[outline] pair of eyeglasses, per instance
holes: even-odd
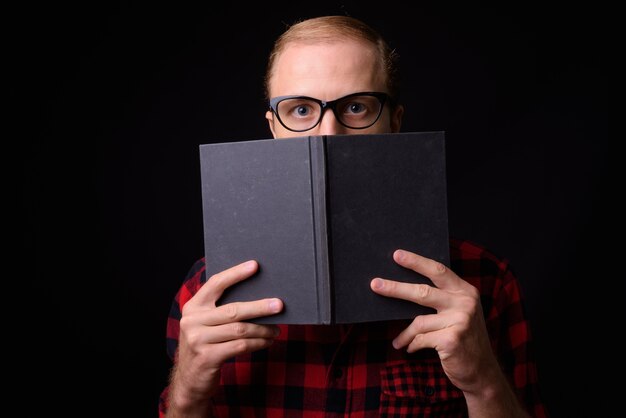
[[[281,96],[270,99],[269,103],[271,111],[276,115],[280,123],[287,129],[294,132],[302,132],[312,129],[320,123],[326,109],[331,109],[339,122],[344,126],[351,129],[365,129],[376,123],[380,116],[385,103],[389,100],[389,95],[381,92],[358,92],[330,101],[325,101],[306,96]]]

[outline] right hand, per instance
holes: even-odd
[[[180,408],[188,412],[207,408],[211,397],[219,383],[221,366],[226,360],[235,356],[265,348],[271,345],[280,332],[278,326],[256,324],[244,321],[249,319],[276,314],[284,308],[281,299],[272,298],[246,302],[235,302],[219,306],[216,303],[226,289],[234,284],[250,277],[258,270],[257,261],[248,261],[211,276],[195,295],[184,305],[180,322],[180,332],[176,363],[170,386],[170,409]]]

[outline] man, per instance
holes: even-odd
[[[529,348],[530,333],[521,303],[519,285],[506,263],[473,243],[451,240],[451,269],[435,261],[398,248],[394,255],[395,263],[429,277],[436,287],[398,282],[390,278],[372,278],[371,290],[381,295],[406,300],[434,308],[437,314],[417,316],[414,320],[335,326],[295,325],[259,325],[246,320],[276,313],[285,308],[278,298],[216,306],[221,294],[230,286],[253,275],[264,260],[251,260],[206,278],[204,260],[199,260],[192,268],[174,303],[168,325],[168,349],[175,361],[169,386],[162,393],[159,411],[165,417],[252,416],[317,416],[510,417],[547,416],[536,386],[535,366]],[[270,107],[266,116],[274,138],[313,135],[399,132],[404,108],[395,101],[395,54],[378,34],[359,20],[343,16],[331,16],[306,20],[290,27],[277,41],[269,59],[265,86]]]

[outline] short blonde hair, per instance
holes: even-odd
[[[338,15],[336,16],[325,16],[312,18],[300,21],[290,26],[275,42],[268,59],[264,81],[266,99],[269,100],[270,84],[277,58],[283,51],[287,44],[295,42],[304,43],[315,43],[332,42],[342,38],[355,40],[371,44],[375,47],[385,74],[387,92],[393,99],[397,95],[397,66],[398,54],[390,47],[381,34],[365,23],[353,17]]]

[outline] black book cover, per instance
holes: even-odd
[[[314,136],[280,139],[269,139],[200,145],[201,176],[207,277],[249,259],[258,260],[261,269],[254,276],[229,288],[218,302],[246,301],[272,297],[281,298],[286,306],[283,313],[253,320],[258,323],[311,324],[349,323],[411,318],[433,310],[412,303],[375,294],[369,287],[373,277],[432,284],[427,278],[397,265],[392,258],[394,250],[401,248],[438,260],[449,266],[449,252],[444,132],[410,132],[381,134]]]

